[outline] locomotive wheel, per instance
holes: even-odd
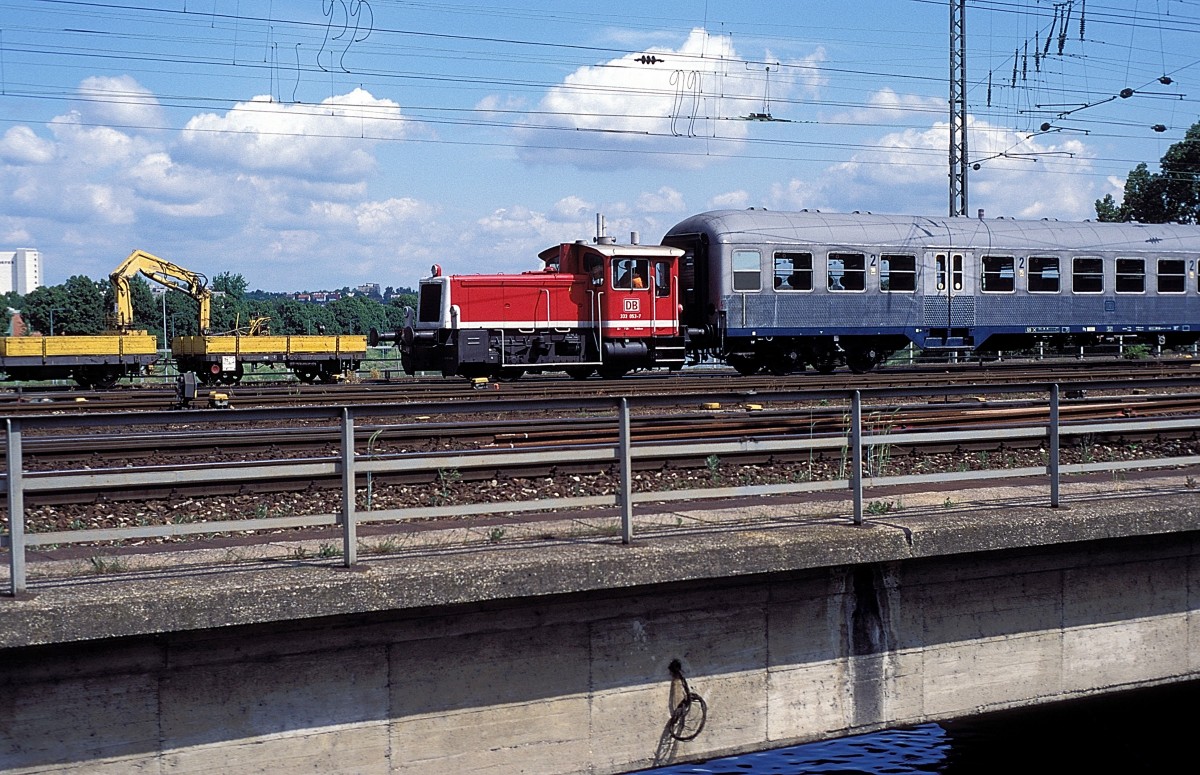
[[[576,380],[585,380],[591,377],[595,370],[593,367],[570,367],[564,370],[570,377]]]
[[[520,379],[524,374],[526,370],[519,368],[515,369],[504,369],[497,373],[496,380],[502,382],[513,382]]]
[[[598,369],[600,377],[607,380],[618,379],[622,378],[628,371],[628,369],[617,366],[603,366]]]
[[[862,374],[871,371],[878,361],[878,351],[873,348],[867,347],[861,348],[854,348],[847,351],[846,356],[847,365],[855,374]]]

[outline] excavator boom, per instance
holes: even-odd
[[[211,327],[211,291],[207,286],[207,279],[204,275],[191,271],[144,251],[135,250],[109,275],[116,300],[116,327],[120,330],[130,330],[133,326],[133,310],[130,280],[139,273],[151,280],[166,287],[184,291],[199,302],[199,326],[201,333],[206,333]]]

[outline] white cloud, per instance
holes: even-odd
[[[885,87],[874,92],[868,96],[866,106],[850,111],[834,114],[827,119],[828,123],[863,124],[882,124],[914,119],[919,120],[926,115],[934,117],[945,116],[948,109],[945,99],[909,94],[899,94],[889,87]]]
[[[76,91],[78,110],[86,123],[110,124],[119,126],[146,129],[163,128],[165,120],[161,106],[152,93],[130,76],[94,76],[84,79]]]
[[[15,126],[8,129],[0,140],[0,161],[10,164],[23,165],[46,164],[53,160],[55,153],[53,143],[37,136],[28,126]]]
[[[189,120],[182,133],[181,150],[188,160],[267,174],[283,174],[317,180],[354,180],[374,171],[375,158],[371,150],[377,141],[404,137],[407,129],[398,104],[390,100],[376,98],[360,87],[347,94],[327,98],[318,105],[277,103],[269,96],[258,96],[236,105],[222,116],[209,113],[198,115]]]
[[[765,65],[755,68],[740,59],[729,36],[717,36],[697,27],[678,48],[651,48],[600,64],[579,68],[546,93],[529,119],[542,127],[517,130],[517,138],[527,146],[520,155],[523,160],[536,163],[565,162],[585,167],[619,167],[648,164],[697,168],[710,164],[716,158],[695,144],[699,137],[733,144],[722,149],[727,153],[737,149],[751,132],[749,124],[738,119],[765,110],[768,85],[772,96],[781,98],[798,90],[816,90],[822,80],[812,65],[824,57],[823,50],[782,68],[775,63],[769,76]],[[657,63],[637,62],[642,55],[656,57]],[[500,105],[502,100],[495,98],[485,101],[488,106]]]
[[[875,212],[941,214],[949,211],[949,187],[947,173],[948,123],[939,122],[926,129],[907,129],[886,134],[874,141],[872,149],[856,152],[848,161],[831,166],[818,175],[774,185],[771,191],[771,207],[782,209],[868,210]],[[1034,138],[970,118],[968,126],[972,144],[969,158],[979,160],[980,169],[968,171],[968,195],[971,212],[983,208],[988,215],[1031,218],[1052,217],[1075,220],[1094,217],[1095,186],[1092,181],[1091,151],[1080,141],[1072,138],[1049,143],[1044,135]]]
[[[638,197],[635,208],[638,212],[647,213],[655,213],[678,212],[684,208],[684,201],[683,196],[679,191],[667,186],[663,186],[655,192],[642,194]]]
[[[751,205],[751,196],[746,190],[738,190],[720,194],[710,198],[708,205],[708,209],[743,209]]]

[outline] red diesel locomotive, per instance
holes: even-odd
[[[595,373],[611,380],[635,369],[657,368],[680,369],[685,361],[685,331],[681,329],[680,260],[685,251],[677,248],[636,244],[636,235],[629,245],[617,245],[610,236],[591,242],[564,243],[541,253],[544,269],[518,274],[444,275],[436,264],[430,277],[420,280],[417,309],[408,311],[403,331],[385,338],[399,338],[403,366],[406,372],[438,371],[447,376],[512,380],[527,372],[562,371],[583,380]]]

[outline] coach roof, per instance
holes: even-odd
[[[693,216],[674,226],[663,239],[666,243],[673,236],[704,233],[714,242],[728,244],[799,246],[821,245],[892,248],[930,247],[1036,251],[1179,251],[1200,253],[1200,225],[1055,221],[1051,220],[982,219],[858,213],[785,212],[753,209],[712,211]]]

